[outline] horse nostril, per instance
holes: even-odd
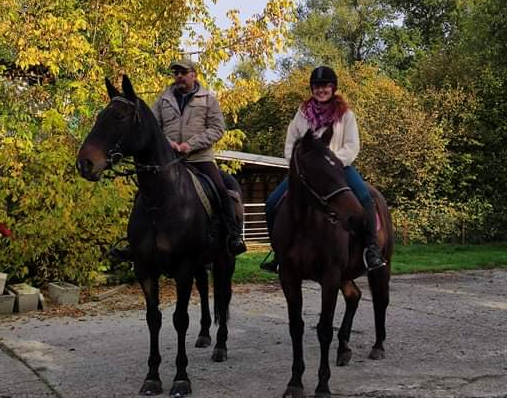
[[[81,175],[86,175],[90,173],[93,169],[93,165],[92,161],[88,159],[83,159],[85,160],[79,160],[76,162],[76,166],[78,170]]]

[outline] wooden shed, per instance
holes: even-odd
[[[264,208],[266,200],[269,195],[283,179],[287,176],[288,166],[286,159],[277,157],[254,154],[235,151],[222,151],[216,154],[217,161],[238,160],[242,162],[242,167],[240,172],[235,177],[241,186],[245,211],[244,233],[244,238],[247,243],[269,243],[265,219]]]

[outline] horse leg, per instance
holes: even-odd
[[[175,312],[173,314],[173,323],[177,332],[178,340],[178,344],[176,362],[176,366],[177,370],[170,393],[171,396],[184,397],[191,394],[191,384],[186,371],[188,360],[186,353],[186,334],[189,324],[188,306],[193,283],[193,277],[187,270],[188,264],[180,264],[180,274],[175,276],[177,292],[177,300]]]
[[[353,281],[343,281],[340,288],[343,294],[346,304],[346,308],[338,334],[339,345],[337,352],[337,357],[336,366],[347,366],[352,356],[352,352],[348,345],[350,337],[353,321],[361,296],[361,292],[357,286]]]
[[[376,340],[369,355],[369,359],[381,359],[385,357],[385,351],[383,345],[386,335],[385,323],[386,317],[386,310],[389,303],[389,272],[388,267],[384,267],[384,268],[368,274],[368,279],[371,292],[374,312]]]
[[[339,276],[329,275],[323,278],[321,302],[321,312],[319,322],[317,326],[317,332],[320,345],[320,364],[318,373],[319,381],[315,393],[315,398],[330,398],[331,394],[328,383],[330,378],[329,355],[329,350],[333,335],[333,321],[339,287]]]
[[[290,337],[292,341],[293,358],[292,371],[292,376],[284,393],[282,398],[305,398],[305,393],[302,378],[305,369],[305,365],[303,355],[303,344],[304,322],[302,318],[302,299],[301,280],[296,279],[293,275],[289,275],[287,271],[283,271],[289,267],[285,267],[280,269],[280,279],[283,291],[287,302],[288,310]]]
[[[154,275],[138,276],[138,279],[144,293],[146,302],[146,318],[150,334],[150,350],[148,362],[149,370],[141,388],[139,394],[144,395],[157,395],[162,393],[162,384],[159,375],[159,366],[161,362],[161,358],[159,348],[159,332],[161,327],[162,315],[158,308],[159,302],[159,275]]]
[[[219,326],[217,331],[216,342],[212,355],[211,360],[215,362],[222,362],[227,360],[227,346],[228,330],[227,323],[229,315],[229,306],[232,295],[232,276],[234,272],[235,264],[235,259],[232,255],[226,254],[224,250],[218,257],[213,267],[214,277],[214,306],[215,320]]]
[[[209,305],[208,288],[208,275],[206,270],[204,266],[197,270],[195,276],[196,286],[200,296],[201,308],[201,322],[200,320],[201,327],[195,346],[199,348],[203,348],[208,347],[211,343],[211,337],[209,332],[211,324],[211,318]]]

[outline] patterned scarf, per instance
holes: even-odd
[[[329,126],[333,124],[339,119],[339,114],[336,109],[337,105],[335,101],[332,100],[325,103],[318,102],[312,97],[308,102],[303,110],[304,115],[308,120],[311,128],[314,132],[323,127]]]

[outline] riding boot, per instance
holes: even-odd
[[[378,246],[376,236],[377,229],[376,222],[376,211],[372,200],[367,204],[363,205],[365,212],[365,248],[363,254],[363,260],[368,271],[371,271],[386,265],[386,261],[383,257]]]
[[[246,251],[246,246],[241,234],[241,227],[236,220],[235,213],[235,203],[234,199],[228,196],[227,198],[222,198],[222,213],[226,230],[228,235],[227,242],[228,248],[230,252],[234,255],[238,255]]]

